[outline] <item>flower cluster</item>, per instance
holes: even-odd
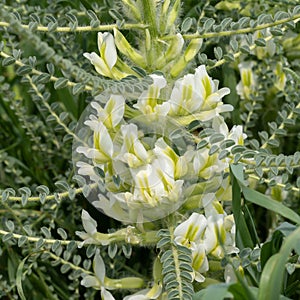
[[[242,144],[245,137],[240,126],[235,126],[229,131],[221,113],[231,111],[233,107],[222,102],[222,98],[229,93],[229,88],[218,89],[218,81],[211,79],[203,65],[197,68],[194,74],[188,74],[174,82],[171,87],[167,85],[167,80],[162,74],[151,74],[152,83],[134,99],[118,94],[104,93],[91,102],[86,114],[82,116],[85,129],[82,137],[84,141],[75,145],[77,155],[76,164],[78,174],[84,176],[98,186],[100,193],[92,196],[94,205],[113,218],[128,222],[145,222],[161,218],[176,210],[191,195],[198,185],[208,181],[218,179],[209,191],[202,190],[201,195],[211,192],[225,191],[229,186],[228,179],[223,179],[223,173],[227,170],[230,162],[228,158],[219,159],[219,151],[212,151],[213,146],[221,149],[221,142],[225,139],[231,140],[231,145]],[[117,64],[117,58],[112,60],[107,51],[108,47],[114,48],[114,43],[112,35],[106,33],[98,35],[98,41],[101,57],[95,54],[84,54],[95,66],[99,73],[113,71]],[[222,138],[212,142],[209,135],[200,138],[187,130],[185,126],[195,120],[200,121],[203,129],[209,129]],[[205,143],[205,147],[198,147],[199,142]]]
[[[223,176],[228,172],[231,159],[228,155],[220,155],[222,150],[228,153],[233,146],[243,144],[246,137],[241,126],[233,126],[229,131],[222,114],[233,110],[233,106],[223,103],[222,98],[230,92],[228,88],[218,88],[218,82],[209,76],[204,65],[200,65],[193,74],[187,74],[170,85],[167,78],[159,73],[151,74],[152,83],[139,94],[129,96],[105,92],[95,98],[82,116],[82,127],[77,130],[82,141],[74,144],[77,173],[96,186],[96,192],[92,190],[90,198],[94,206],[110,216],[123,222],[136,223],[147,222],[162,218],[176,210],[184,203],[188,209],[202,209],[203,214],[194,212],[188,219],[176,227],[174,234],[176,243],[189,248],[192,254],[193,279],[203,283],[205,273],[209,270],[208,257],[222,258],[225,254],[238,253],[235,243],[235,226],[233,216],[226,214],[223,208],[222,201],[231,199],[229,176]],[[131,73],[121,66],[121,62],[116,53],[115,44],[126,43],[118,31],[114,31],[116,42],[110,33],[98,34],[99,57],[96,53],[84,54],[93,64],[100,74],[111,78],[120,79]],[[83,216],[85,232],[76,233],[87,243],[95,243],[96,233],[95,222],[90,221],[86,212]],[[125,299],[152,299],[161,293],[162,287],[159,279],[151,289],[146,289]],[[254,79],[249,72],[242,77],[244,81],[239,85],[244,95],[248,96]],[[135,57],[142,64],[142,59],[134,48],[125,55]],[[198,122],[196,129],[187,128],[193,121]]]
[[[204,196],[203,202],[205,214],[194,213],[185,221],[176,227],[174,234],[176,243],[182,245],[191,249],[193,261],[192,266],[194,270],[194,281],[203,282],[206,278],[202,275],[209,270],[207,254],[219,259],[224,257],[225,252],[227,254],[237,253],[239,250],[235,246],[235,227],[233,215],[226,215],[221,205],[216,199],[214,194],[210,193]]]
[[[88,176],[90,180],[96,183],[102,182],[105,186],[107,192],[103,195],[100,195],[100,200],[94,204],[110,215],[109,211],[114,212],[112,216],[118,219],[125,220],[127,219],[122,212],[124,210],[130,210],[131,215],[144,208],[147,209],[156,208],[160,205],[167,204],[166,208],[173,203],[177,203],[182,192],[183,180],[180,178],[186,173],[186,167],[185,158],[178,155],[173,150],[165,141],[163,137],[156,140],[152,148],[150,146],[145,137],[141,137],[137,124],[132,123],[126,124],[124,119],[125,103],[125,99],[119,95],[111,95],[103,109],[97,102],[92,102],[91,105],[94,111],[84,123],[93,132],[92,146],[77,146],[76,151],[82,155],[85,160],[81,160],[76,163],[79,175]],[[112,180],[116,173],[119,177],[119,182]],[[103,174],[103,178],[97,174],[97,170]],[[160,217],[159,210],[157,210],[158,217]],[[132,217],[136,218],[139,216],[133,215]]]
[[[114,28],[114,37],[110,32],[98,33],[98,39],[97,39],[99,55],[95,52],[83,54],[94,65],[97,72],[103,76],[119,80],[129,75],[139,76],[126,62],[121,59],[117,52],[117,49],[126,59],[126,61],[130,61],[142,68],[149,67],[149,63],[152,66],[153,70],[161,70],[170,74],[174,78],[180,74],[186,66],[195,56],[200,49],[203,41],[201,38],[197,38],[190,41],[183,52],[184,40],[181,34],[178,33],[165,42],[160,44],[158,51],[157,59],[150,55],[151,43],[149,32],[150,31],[146,30],[146,52],[141,49],[137,49],[133,47],[122,33],[118,29]]]

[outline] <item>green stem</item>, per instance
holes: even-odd
[[[287,185],[285,184],[280,183],[276,183],[275,185],[280,188],[285,189]],[[249,177],[256,180],[261,180],[261,178],[255,175],[251,174],[250,173]],[[291,187],[291,190],[299,194],[300,192],[300,188],[295,187]],[[264,182],[268,184],[269,182],[270,184],[271,180],[264,178],[263,177]]]
[[[197,33],[193,34],[186,34],[182,36],[186,39],[204,38],[208,38],[221,37],[227,36],[250,33],[268,28],[269,28],[284,24],[291,21],[298,22],[300,17],[300,14],[296,14],[296,15],[286,18],[270,23],[262,24],[252,28],[252,27],[238,29],[236,30],[227,31],[215,32],[210,32],[201,34]],[[169,35],[168,38],[172,38]]]
[[[179,299],[182,300],[184,299],[183,290],[182,292],[183,288],[181,277],[180,269],[179,256],[175,245],[174,244],[175,237],[174,234],[174,226],[172,225],[168,227],[170,234],[172,243],[171,244],[171,249],[174,260],[175,272],[176,276],[176,280],[178,283],[178,285]],[[173,220],[174,219],[171,219],[171,223]]]
[[[158,47],[157,43],[158,37],[158,31],[156,19],[156,13],[155,0],[142,0],[144,18],[148,26],[150,38],[151,46],[151,48],[149,49],[146,48],[147,63],[150,69],[151,69],[154,64],[158,54]],[[145,34],[146,40],[145,42],[147,46],[147,41],[146,32],[145,30]]]
[[[157,231],[152,231],[140,233],[135,230],[131,232],[129,228],[124,228],[120,230],[111,234],[107,234],[96,232],[94,238],[99,244],[103,244],[107,245],[112,243],[121,242],[134,245],[154,245],[158,242]],[[25,236],[27,237],[28,242],[35,242],[39,241],[41,237],[35,237],[10,232],[0,229],[0,235],[6,235],[12,233],[12,235],[15,239],[19,239]],[[67,245],[72,242],[75,242],[78,246],[82,241],[67,240],[47,239],[43,239],[45,244],[53,244],[58,241],[63,245]]]
[[[153,0],[142,0],[144,15],[145,20],[148,25],[149,23],[149,29],[151,36],[156,38],[158,35],[157,25],[156,20],[156,12],[155,1]]]
[[[36,69],[32,68],[30,73],[36,75],[40,75],[44,73]],[[25,64],[20,60],[16,59],[14,63],[16,65],[20,67],[27,65]],[[8,54],[2,51],[1,50],[0,55],[1,57],[6,58],[10,57],[12,56]],[[72,87],[76,85],[78,83],[69,81],[67,82],[67,86],[72,88]],[[51,76],[49,80],[53,82],[55,82],[60,78],[54,77],[56,76]],[[92,89],[93,88],[89,85],[85,85],[85,91],[91,91]]]
[[[157,231],[153,231],[139,232],[136,228],[132,227],[129,226],[129,227],[121,229],[113,233],[107,234],[97,232],[93,237],[96,241],[103,245],[114,243],[123,242],[125,241],[126,243],[134,245],[153,245],[157,243],[158,242]]]
[[[294,117],[294,111],[291,111],[287,118],[288,119],[293,119]],[[278,128],[279,129],[283,129],[285,126],[284,119]],[[269,137],[268,141],[274,139],[276,135],[276,132],[275,132]],[[260,147],[263,149],[267,148],[268,144],[267,145],[267,141]],[[300,107],[300,102],[299,102],[295,109],[299,109]]]
[[[100,25],[96,27],[88,26],[77,26],[74,30],[69,27],[58,27],[53,31],[56,32],[70,33],[77,32],[81,32],[104,31],[113,30],[114,28],[118,28],[118,25],[114,24],[110,24],[106,25]],[[143,24],[124,24],[122,28],[125,29],[143,29],[147,28],[147,26]],[[47,32],[49,32],[49,28],[46,26],[37,26],[36,31]],[[2,21],[1,23],[0,21],[0,27],[10,27],[10,23]],[[29,30],[29,25],[21,24],[22,28]]]

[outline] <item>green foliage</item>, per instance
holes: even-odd
[[[163,284],[169,299],[191,299],[191,295],[193,294],[192,277],[191,273],[192,271],[191,263],[192,263],[191,251],[185,247],[178,245],[174,242],[174,237],[172,233],[165,230],[161,230],[158,234],[161,239],[159,241],[157,245],[158,248],[165,249],[160,259],[162,264],[162,268]]]
[[[297,1],[195,1],[191,0],[149,1],[144,0],[90,1],[3,0],[0,4],[0,117],[0,299],[99,299],[103,286],[119,299],[144,288],[158,299],[298,299],[300,292],[299,271],[300,259],[299,230],[300,216],[300,104],[299,100],[300,78],[300,26],[300,8]],[[85,199],[95,191],[83,177],[75,174],[72,162],[72,142],[79,139],[76,127],[83,110],[100,92],[128,95],[133,99],[152,83],[150,75],[163,73],[168,81],[172,82],[195,69],[200,64],[205,64],[209,74],[231,89],[224,102],[234,106],[234,111],[224,113],[228,126],[242,125],[247,137],[243,145],[235,145],[233,140],[208,128],[204,130],[202,120],[184,116],[178,120],[197,143],[197,150],[209,147],[209,158],[216,154],[218,158],[231,160],[231,167],[223,175],[225,180],[230,175],[232,201],[221,201],[226,212],[233,212],[236,228],[236,243],[240,253],[225,254],[223,258],[216,259],[210,255],[210,269],[205,274],[206,282],[198,283],[193,281],[192,254],[190,249],[175,242],[174,228],[194,211],[203,212],[201,193],[206,189],[214,193],[213,184],[200,180],[189,195],[185,204],[168,219],[143,224],[123,224],[102,214]],[[96,72],[82,53],[97,51],[96,32],[108,32],[114,33],[118,56],[118,64],[113,75],[121,68],[128,77],[103,76]],[[105,280],[96,286],[89,283],[87,278],[98,278],[94,262],[99,255],[99,248],[106,267]],[[89,224],[96,232],[88,232],[81,220],[82,208],[89,212]],[[134,116],[132,104],[128,101],[125,113],[128,118]],[[89,236],[91,242],[79,240],[78,231]],[[231,267],[231,280],[225,282],[224,273]],[[118,186],[120,179],[117,174],[111,178]]]

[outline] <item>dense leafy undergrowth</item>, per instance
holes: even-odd
[[[300,135],[300,72],[300,8],[297,1],[212,1],[146,0],[92,1],[0,0],[0,7],[0,117],[0,299],[194,299],[299,299],[300,295]]]

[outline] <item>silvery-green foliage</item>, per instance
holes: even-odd
[[[299,223],[295,225],[299,213],[300,173],[299,118],[300,114],[299,97],[300,80],[299,71],[300,48],[299,31],[300,6],[297,1],[162,1],[129,0],[111,1],[0,1],[0,57],[1,61],[0,92],[0,299],[100,299],[111,299],[111,295],[118,299],[137,293],[146,299],[205,299],[214,293],[213,286],[205,287],[217,281],[227,283],[216,287],[224,290],[224,297],[235,297],[239,290],[245,297],[263,299],[262,291],[275,291],[276,282],[264,280],[272,269],[267,259],[283,253],[289,237],[296,233]],[[222,174],[223,185],[218,192],[201,180],[189,194],[187,202],[169,217],[146,224],[124,224],[103,215],[85,199],[93,195],[93,189],[85,177],[74,173],[72,162],[72,142],[78,138],[76,129],[77,123],[85,107],[104,91],[128,96],[126,116],[134,111],[134,99],[154,83],[150,74],[163,75],[172,83],[187,74],[192,74],[199,65],[205,65],[209,75],[220,80],[219,87],[229,87],[231,92],[224,99],[224,103],[233,105],[234,111],[222,114],[228,126],[241,125],[247,137],[241,145],[200,120],[187,117],[181,119],[189,135],[196,137],[198,151],[207,150],[207,159],[225,160],[242,167],[243,172],[238,175],[233,170],[226,169]],[[192,253],[191,249],[175,243],[174,230],[195,211],[203,215],[206,209],[202,204],[202,191],[211,189],[222,199],[218,208],[224,216],[233,211],[237,227],[236,244],[241,252],[218,258],[209,255],[209,271],[205,272],[206,283],[193,282]],[[113,34],[119,59],[110,76],[100,75],[82,54],[97,51],[97,32],[109,32]],[[282,295],[292,298],[299,294],[299,246],[293,245],[281,273],[275,269],[285,280]],[[113,176],[114,183],[119,184],[119,176]],[[103,176],[103,170],[98,169],[99,177]],[[126,76],[120,78],[120,69]],[[273,202],[268,208],[268,199]]]

